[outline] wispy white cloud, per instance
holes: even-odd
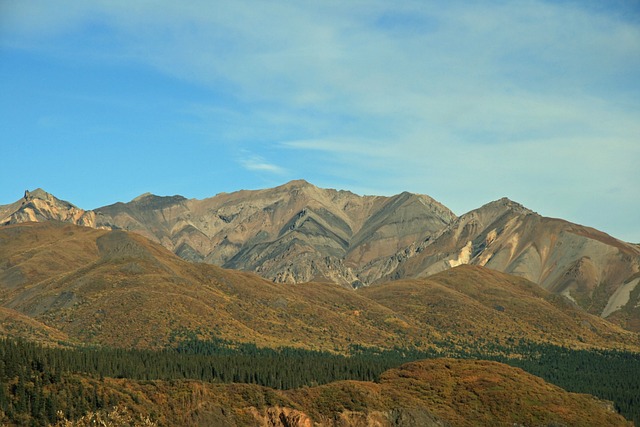
[[[260,172],[264,172],[281,175],[286,173],[286,170],[276,164],[270,163],[263,158],[259,156],[253,155],[249,155],[249,156],[240,160],[242,167],[250,171]]]
[[[521,1],[510,2],[412,1],[390,3],[385,1],[325,2],[313,4],[306,2],[130,2],[101,0],[60,5],[37,0],[0,6],[0,47],[28,49],[82,60],[141,64],[220,94],[222,101],[197,104],[188,112],[199,128],[221,144],[236,144],[257,154],[244,153],[239,162],[246,170],[276,174],[315,174],[325,181],[389,193],[406,189],[430,193],[461,212],[503,192],[511,197],[530,200],[550,212],[572,198],[568,215],[604,223],[583,210],[586,203],[616,187],[619,211],[639,211],[640,198],[633,182],[640,182],[636,164],[640,157],[640,25],[633,11],[583,2]],[[277,151],[281,167],[265,160]]]

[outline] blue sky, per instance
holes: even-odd
[[[505,195],[544,215],[592,226],[627,241],[640,242],[640,6],[637,1],[475,1],[334,1],[312,2],[282,1],[217,2],[207,1],[0,1],[0,205],[19,200],[24,190],[40,187],[87,210],[147,193],[203,198],[234,190],[267,188],[301,177],[320,187],[346,189],[361,194],[390,195],[405,191],[428,194],[460,214]]]

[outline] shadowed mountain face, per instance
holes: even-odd
[[[331,283],[278,284],[250,273],[222,269],[213,265],[188,263],[160,245],[134,233],[91,229],[57,222],[13,224],[0,229],[0,305],[3,318],[15,325],[16,334],[31,338],[28,325],[42,342],[47,335],[54,341],[64,336],[73,341],[122,347],[163,348],[184,331],[195,331],[204,338],[220,338],[237,342],[253,342],[260,346],[292,346],[344,352],[353,344],[385,348],[402,347],[437,348],[443,341],[475,346],[485,343],[504,343],[518,339],[578,347],[639,348],[638,336],[597,317],[588,314],[563,298],[553,294],[526,280],[480,267],[461,266],[424,279],[395,281],[353,290]]]
[[[58,220],[98,228],[133,231],[159,243],[182,258],[255,273],[276,283],[331,282],[347,287],[354,287],[392,280],[423,277],[464,264],[478,265],[526,278],[555,293],[564,295],[591,313],[606,317],[636,331],[640,331],[640,247],[617,240],[599,231],[557,219],[545,218],[508,199],[501,199],[458,217],[445,207],[427,196],[405,193],[391,197],[359,196],[349,192],[318,188],[304,181],[293,181],[282,186],[266,190],[233,192],[202,200],[186,199],[180,196],[162,197],[146,194],[126,203],[119,203],[86,212],[41,190],[26,193],[23,199],[10,205],[0,206],[0,224],[13,224],[28,221]]]

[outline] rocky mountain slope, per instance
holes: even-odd
[[[546,291],[529,281],[480,267],[463,266],[423,279],[396,281],[353,290],[331,283],[277,284],[250,273],[222,269],[208,264],[187,262],[161,246],[135,233],[92,229],[58,222],[14,224],[0,229],[0,306],[20,315],[15,324],[27,317],[42,327],[36,328],[38,340],[48,334],[55,340],[64,335],[77,342],[125,347],[163,348],[185,332],[195,332],[204,338],[220,338],[236,342],[249,342],[271,347],[288,346],[343,352],[354,344],[384,348],[405,347],[432,349],[453,343],[477,347],[485,343],[504,343],[519,339],[576,347],[640,348],[639,335],[624,330],[596,316],[590,315],[564,299]],[[15,327],[15,331],[30,339],[29,329]]]
[[[563,220],[543,217],[507,199],[501,199],[461,216],[435,236],[422,242],[407,256],[393,258],[399,260],[387,268],[386,280],[399,278],[422,277],[463,264],[477,265],[519,276],[537,283],[549,291],[563,295],[591,313],[607,317],[617,312],[618,320],[627,327],[638,330],[640,288],[636,289],[640,267],[640,247],[620,241],[594,229],[570,223]]]
[[[93,211],[86,211],[77,207],[70,203],[56,198],[52,195],[39,188],[33,191],[25,191],[23,198],[9,205],[0,205],[0,225],[4,225],[28,222],[35,222],[53,220],[57,220],[90,227],[96,227],[95,219],[96,215]]]
[[[404,193],[391,197],[359,196],[349,192],[318,188],[304,181],[293,181],[282,186],[270,189],[222,194],[203,200],[187,199],[180,196],[162,197],[146,194],[126,203],[118,203],[91,211],[84,211],[41,190],[26,192],[24,198],[10,205],[0,206],[0,225],[34,221],[57,220],[98,228],[133,231],[161,244],[184,259],[209,263],[229,268],[254,272],[276,283],[333,282],[349,288],[403,278],[419,278],[463,264],[478,265],[526,278],[557,294],[562,294],[590,312],[610,319],[632,330],[640,331],[640,246],[625,243],[596,230],[557,219],[543,217],[508,199],[497,200],[459,217],[428,196]]]
[[[119,229],[136,232],[163,245],[185,259],[210,263],[221,266],[255,272],[276,282],[296,283],[314,280],[329,281],[349,286],[359,286],[358,271],[361,266],[373,260],[386,258],[417,240],[435,233],[456,218],[452,212],[428,196],[404,193],[391,197],[359,196],[347,191],[325,190],[299,180],[272,189],[221,194],[204,200],[186,199],[180,196],[164,197],[146,194],[126,203],[120,203],[85,212],[40,190],[25,194],[25,199],[0,208],[0,224],[54,219],[97,228]]]

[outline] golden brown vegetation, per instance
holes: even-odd
[[[490,425],[497,426],[530,425],[629,426],[628,422],[612,411],[609,405],[590,396],[567,392],[519,369],[493,362],[437,359],[410,363],[386,372],[378,383],[345,381],[287,391],[278,391],[254,385],[240,384],[208,384],[191,381],[154,381],[138,382],[122,379],[80,379],[112,402],[115,407],[90,413],[76,422],[62,420],[57,426],[114,425],[144,426],[149,425],[172,426],[210,425],[268,426],[342,425],[346,426],[365,425],[392,426],[399,419],[413,419],[414,423],[431,422],[435,425],[474,426]]]
[[[638,348],[638,337],[579,309],[561,297],[552,294],[525,280],[479,267],[462,266],[425,279],[396,281],[353,291],[330,283],[276,284],[249,273],[221,269],[212,265],[188,263],[141,236],[120,231],[106,231],[50,222],[7,226],[0,229],[0,240],[11,243],[0,246],[0,259],[6,260],[0,275],[0,298],[3,305],[34,319],[33,328],[13,327],[19,337],[49,336],[52,342],[67,337],[81,342],[122,347],[161,348],[168,345],[176,330],[198,331],[205,339],[215,337],[237,342],[252,342],[260,346],[288,346],[343,352],[352,344],[389,348],[396,347],[432,348],[444,340],[463,344],[506,343],[521,339],[577,347]],[[19,324],[18,319],[5,316],[10,323]]]

